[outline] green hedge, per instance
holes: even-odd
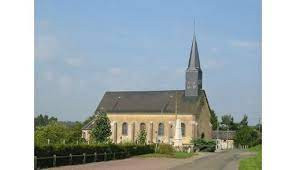
[[[159,144],[156,150],[156,153],[165,154],[173,154],[174,152],[174,147],[173,149],[172,145],[166,144]]]
[[[94,155],[89,155],[92,154],[97,153],[97,161],[104,161],[104,154],[106,151],[107,155],[106,160],[126,158],[130,156],[145,154],[154,152],[154,145],[138,145],[132,144],[126,145],[104,144],[91,145],[83,144],[78,145],[72,144],[74,145],[51,145],[35,146],[35,155],[38,158],[51,157],[54,155],[59,156],[69,156],[70,154],[75,155],[81,155],[84,153],[89,156],[86,156],[86,163],[94,161]],[[52,158],[48,159],[38,159],[37,163],[37,167],[43,168],[52,167],[53,165],[53,159]],[[67,165],[70,163],[69,158],[57,158],[56,166]],[[78,157],[74,156],[72,159],[72,164],[79,164],[83,163],[83,156]],[[113,154],[113,153],[115,153],[115,158]]]
[[[202,152],[214,152],[216,148],[216,142],[213,140],[197,139],[195,140],[192,141],[192,142],[194,145],[194,149],[197,149]]]

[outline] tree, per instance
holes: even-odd
[[[69,138],[68,131],[67,127],[57,122],[54,121],[45,126],[41,126],[37,127],[36,128],[34,136],[35,140],[35,144],[46,144],[48,143],[48,139],[50,140],[50,144],[54,144],[63,143],[63,141],[68,142],[67,139]]]
[[[109,142],[108,141],[108,139],[111,135],[111,128],[110,121],[105,112],[102,112],[97,115],[97,119],[95,123],[96,123],[95,128],[93,128],[91,133],[93,138],[96,142],[103,143]]]
[[[246,114],[245,114],[243,118],[240,123],[240,127],[247,126],[248,126],[248,118]]]
[[[234,140],[236,145],[245,145],[252,146],[256,145],[260,143],[260,140],[258,132],[254,129],[251,128],[247,126],[243,126],[243,127],[239,129],[236,133]]]
[[[34,118],[34,127],[42,126],[46,126],[47,125],[51,122],[56,122],[59,120],[55,117],[50,117],[49,119],[48,115],[44,115],[44,116],[42,114],[38,115],[38,116]]]
[[[238,128],[238,126],[235,122],[234,124],[234,120],[233,118],[229,113],[228,115],[224,115],[222,116],[222,120],[221,124],[223,124],[227,126],[228,127],[221,127],[222,130],[228,130],[226,129],[233,130],[237,130]]]
[[[210,123],[211,121],[212,126],[212,130],[216,130],[218,126],[218,119],[216,115],[214,110],[210,110],[211,116]]]
[[[146,129],[141,129],[139,133],[138,134],[136,141],[138,144],[146,144],[146,140],[147,134],[145,130]]]

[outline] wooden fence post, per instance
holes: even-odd
[[[53,155],[53,167],[57,166],[56,165],[56,155]]]
[[[72,165],[72,154],[70,152],[69,157],[69,164]]]
[[[87,163],[86,162],[86,155],[87,154],[83,153],[83,164]]]
[[[94,162],[98,161],[97,160],[97,153],[95,151],[94,156]]]
[[[108,153],[104,152],[104,161],[108,160],[107,159],[107,154]]]
[[[34,169],[37,169],[37,156],[34,156]]]

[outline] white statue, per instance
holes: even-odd
[[[182,146],[182,136],[181,123],[180,119],[177,119],[176,122],[175,134],[174,141],[174,146],[177,147]]]

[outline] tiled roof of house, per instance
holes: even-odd
[[[213,139],[218,139],[216,138],[224,140],[228,139],[233,140],[235,136],[236,132],[234,131],[226,131],[218,130],[220,131],[215,130],[217,131],[213,131]]]

